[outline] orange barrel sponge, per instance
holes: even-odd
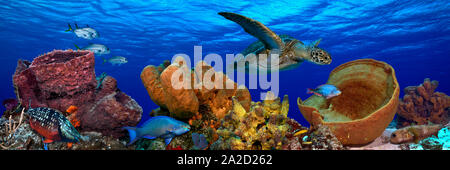
[[[250,109],[251,97],[247,88],[243,85],[239,86],[222,72],[216,72],[213,67],[200,60],[192,71],[183,57],[177,57],[172,64],[166,62],[162,65],[156,67],[151,65],[144,68],[141,73],[141,78],[143,83],[146,88],[148,93],[153,101],[162,108],[166,109],[170,112],[170,116],[182,120],[188,120],[199,114],[205,114],[205,111],[209,113],[213,113],[216,118],[221,119],[225,116],[232,107],[232,96],[236,96],[241,105],[248,111]],[[179,80],[172,82],[172,80]]]
[[[314,95],[303,102],[299,97],[297,103],[301,112],[307,121],[311,124],[311,128],[314,128],[321,124],[329,127],[341,143],[345,145],[362,145],[367,144],[381,135],[385,129],[393,119],[398,107],[399,99],[399,86],[396,78],[394,69],[387,63],[371,59],[361,59],[359,60],[351,61],[343,64],[334,69],[330,74],[327,84],[333,84],[341,90],[342,94],[328,100],[322,97]]]

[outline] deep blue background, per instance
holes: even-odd
[[[217,12],[224,11],[236,12],[258,20],[279,34],[288,34],[307,43],[323,37],[319,46],[330,52],[334,59],[331,65],[323,66],[305,63],[295,70],[283,71],[280,75],[280,97],[288,93],[290,101],[290,116],[307,125],[296,106],[297,97],[304,99],[310,96],[305,93],[306,88],[311,88],[326,82],[330,71],[342,63],[361,58],[372,58],[387,62],[395,68],[401,88],[422,83],[425,77],[440,81],[439,91],[450,94],[449,64],[450,60],[450,6],[447,0],[424,1],[420,0],[400,1],[393,0],[321,1],[282,1],[270,2],[224,1],[220,0],[198,1],[157,0],[150,1],[138,0],[99,0],[77,1],[41,0],[1,0],[0,5],[0,56],[1,99],[14,97],[12,82],[12,76],[19,58],[31,60],[39,55],[53,50],[74,48],[74,43],[80,46],[86,46],[89,42],[106,44],[111,50],[111,54],[106,56],[96,56],[96,75],[105,72],[117,79],[119,88],[132,97],[143,107],[145,116],[157,106],[152,102],[140,80],[140,72],[148,64],[156,65],[178,53],[185,53],[193,57],[194,45],[203,45],[203,55],[214,53],[222,55],[240,52],[256,39],[246,33],[236,24],[221,17]],[[75,23],[82,25],[87,24],[99,31],[101,38],[90,41],[78,38],[72,33],[66,33],[67,23]],[[101,57],[110,57],[116,55],[126,56],[130,62],[119,67],[108,64],[100,65]],[[259,90],[251,90],[253,100],[259,100]]]

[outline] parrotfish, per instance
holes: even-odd
[[[31,105],[26,113],[26,114],[30,116],[30,125],[32,129],[33,129],[45,138],[44,143],[50,143],[54,141],[71,142],[77,142],[81,139],[81,135],[79,133],[70,122],[60,111],[50,108],[45,107],[31,108]]]
[[[150,139],[163,138],[165,141],[166,147],[175,136],[182,135],[190,130],[190,126],[186,123],[182,122],[170,117],[164,116],[157,116],[149,119],[145,122],[139,127],[124,127],[123,129],[128,130],[130,138],[130,142],[126,145],[131,145],[139,139],[142,138]]]
[[[325,99],[329,99],[333,97],[337,96],[341,94],[341,92],[338,88],[333,85],[329,84],[319,85],[316,89],[312,89],[308,88],[307,92],[308,94],[312,93],[318,96],[321,96],[327,98]]]
[[[103,63],[108,62],[112,64],[113,66],[117,64],[118,66],[119,64],[119,66],[128,62],[127,58],[120,56],[115,56],[113,57],[112,57],[108,59],[103,59]]]
[[[439,124],[435,124],[433,125],[418,125],[408,126],[397,130],[392,133],[390,138],[390,142],[394,144],[408,143],[413,142],[418,143],[419,141],[432,136],[433,135],[437,135],[440,129],[441,129],[445,126]]]
[[[68,29],[65,31],[67,32],[71,31],[75,33],[77,37],[79,37],[85,39],[91,40],[95,38],[98,38],[99,36],[98,32],[95,29],[91,28],[87,25],[87,26],[83,28],[79,28],[77,24],[75,24],[75,29],[72,28],[70,24],[68,24]]]
[[[81,48],[79,47],[75,44],[74,44],[77,49],[80,50],[88,50],[94,52],[94,54],[99,55],[103,55],[108,54],[110,53],[110,49],[104,45],[100,44],[94,44],[90,43],[88,46]]]

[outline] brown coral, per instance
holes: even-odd
[[[409,86],[404,89],[405,94],[402,100],[400,100],[399,108],[397,113],[399,116],[397,127],[404,127],[412,124],[421,125],[427,124],[430,122],[437,124],[448,124],[450,117],[450,97],[443,93],[439,92],[435,92],[435,90],[439,84],[438,81],[431,81],[427,77],[422,84],[418,86]]]
[[[213,68],[202,61],[198,63],[193,72],[188,67],[183,57],[177,57],[173,63],[169,65],[167,62],[163,65],[157,67],[151,65],[144,68],[141,74],[141,79],[151,98],[156,104],[165,109],[169,110],[171,116],[179,119],[188,120],[197,114],[203,107],[215,115],[219,119],[223,118],[226,113],[232,108],[231,96],[237,96],[239,101],[247,110],[250,106],[251,97],[248,89],[243,86],[238,87],[236,83],[231,80],[224,74],[220,72],[216,72]],[[175,76],[178,76],[178,82],[172,82],[172,79],[177,80]],[[211,78],[209,80],[203,77]]]

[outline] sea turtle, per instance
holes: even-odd
[[[228,12],[219,12],[218,14],[240,25],[245,31],[259,40],[250,45],[242,52],[243,58],[238,58],[234,65],[238,62],[242,61],[257,62],[259,71],[264,68],[270,71],[270,68],[277,64],[280,70],[285,70],[297,67],[301,63],[306,60],[319,65],[327,65],[331,63],[332,59],[329,53],[318,47],[321,39],[318,40],[308,45],[306,45],[302,42],[294,38],[287,35],[277,35],[267,27],[258,21],[239,14]],[[271,54],[278,54],[279,58],[279,63],[271,63],[269,59]],[[267,61],[264,63],[270,63],[263,65],[260,61]],[[267,54],[265,55],[259,55],[261,54]]]

